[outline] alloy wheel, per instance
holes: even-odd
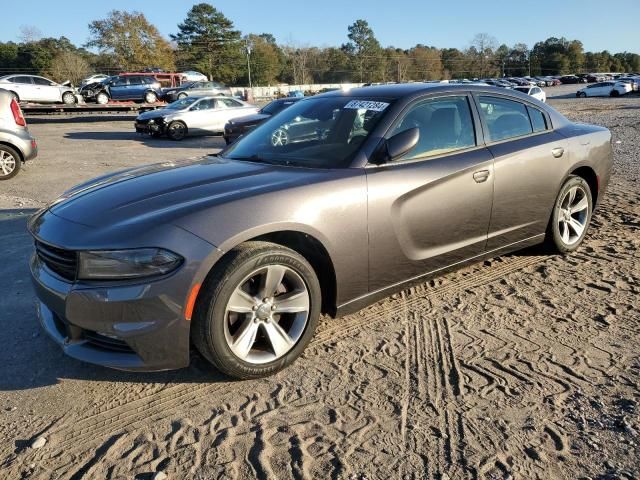
[[[273,132],[271,138],[271,142],[273,146],[283,146],[287,144],[289,139],[288,140],[288,135],[286,131],[284,129],[280,128]]]
[[[0,170],[1,176],[7,176],[11,175],[14,171],[17,165],[16,160],[13,155],[6,151],[0,150]]]
[[[589,202],[586,191],[580,186],[572,186],[564,195],[559,205],[558,222],[558,229],[563,242],[568,246],[573,245],[580,240],[586,228],[589,217]]]
[[[246,276],[234,290],[227,303],[224,321],[224,330],[226,343],[236,357],[245,362],[255,364],[263,364],[279,359],[292,350],[303,334],[308,323],[310,306],[310,297],[306,284],[300,275],[292,269],[283,265],[268,265],[257,270]]]

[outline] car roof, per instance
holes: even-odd
[[[322,97],[337,96],[362,97],[383,97],[391,99],[395,99],[413,96],[417,96],[423,93],[453,92],[458,91],[463,92],[467,91],[488,92],[492,92],[504,94],[508,94],[510,91],[503,88],[472,83],[459,84],[445,83],[432,84],[430,83],[419,83],[414,83],[361,87],[344,90],[337,90],[324,93],[317,95]]]

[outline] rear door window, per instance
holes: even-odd
[[[527,110],[529,114],[533,130],[535,133],[544,131],[548,130],[548,126],[546,118],[544,114],[539,110],[535,108],[527,106]]]
[[[425,100],[411,107],[394,129],[392,135],[417,127],[420,133],[418,143],[402,160],[410,160],[418,158],[444,154],[476,146],[476,141],[473,120],[467,97],[463,96],[451,96]]]
[[[502,98],[485,96],[480,96],[479,99],[481,114],[483,117],[488,130],[487,140],[491,142],[496,142],[525,135],[532,134],[533,130],[526,105],[519,102]]]
[[[34,82],[36,85],[45,86],[52,86],[53,82],[49,80],[42,77],[32,77]]]
[[[218,100],[220,102],[228,108],[236,108],[241,107],[244,105],[238,101],[228,98],[222,98]]]
[[[32,83],[32,77],[28,76],[17,76],[12,78],[13,83],[23,84],[27,84],[31,85]]]

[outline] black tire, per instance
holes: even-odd
[[[62,102],[66,105],[73,105],[77,103],[77,100],[73,92],[65,92],[62,96]]]
[[[589,185],[582,177],[571,175],[565,182],[560,190],[555,202],[547,230],[545,239],[545,243],[548,248],[553,251],[565,254],[575,251],[582,243],[589,227],[593,210],[592,195]],[[571,241],[567,242],[563,236],[564,229],[560,226],[560,220],[563,215],[563,201],[569,191],[576,187],[581,190],[585,195],[587,203],[587,211],[584,220],[584,227],[582,233]]]
[[[179,141],[185,138],[188,133],[188,129],[185,123],[181,121],[173,121],[167,126],[166,133],[168,138],[175,141]]]
[[[611,97],[616,97],[620,96],[620,94],[617,90],[613,89],[610,94]]]
[[[582,92],[578,92],[577,95],[578,98],[586,98],[586,93]]]
[[[157,102],[158,98],[156,94],[156,93],[150,91],[145,93],[144,99],[146,103],[152,104]]]
[[[105,92],[99,92],[96,96],[96,103],[103,105],[108,103],[110,99],[107,93]]]
[[[229,376],[240,379],[258,378],[270,375],[288,366],[300,356],[315,333],[321,309],[321,291],[318,279],[313,269],[304,257],[290,249],[273,243],[253,241],[242,244],[231,251],[214,269],[203,286],[195,309],[191,333],[193,343],[203,356],[222,372]],[[225,337],[226,308],[231,296],[244,279],[258,269],[271,265],[281,265],[295,271],[303,280],[309,296],[309,308],[305,326],[297,341],[286,354],[268,363],[247,362],[234,354]]]
[[[177,95],[177,99],[179,100],[187,97],[188,95],[185,93],[181,93]]]
[[[22,161],[20,156],[16,150],[4,144],[0,144],[0,181],[4,180],[8,180],[16,176],[21,168]],[[10,171],[8,171],[9,167],[8,165],[5,165],[5,161],[8,156],[12,158]],[[6,170],[9,173],[5,173]]]

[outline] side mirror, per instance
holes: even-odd
[[[373,163],[380,164],[390,162],[404,155],[416,146],[419,140],[420,134],[419,128],[414,127],[397,134],[386,140],[382,146],[381,150],[377,156],[377,160]]]

